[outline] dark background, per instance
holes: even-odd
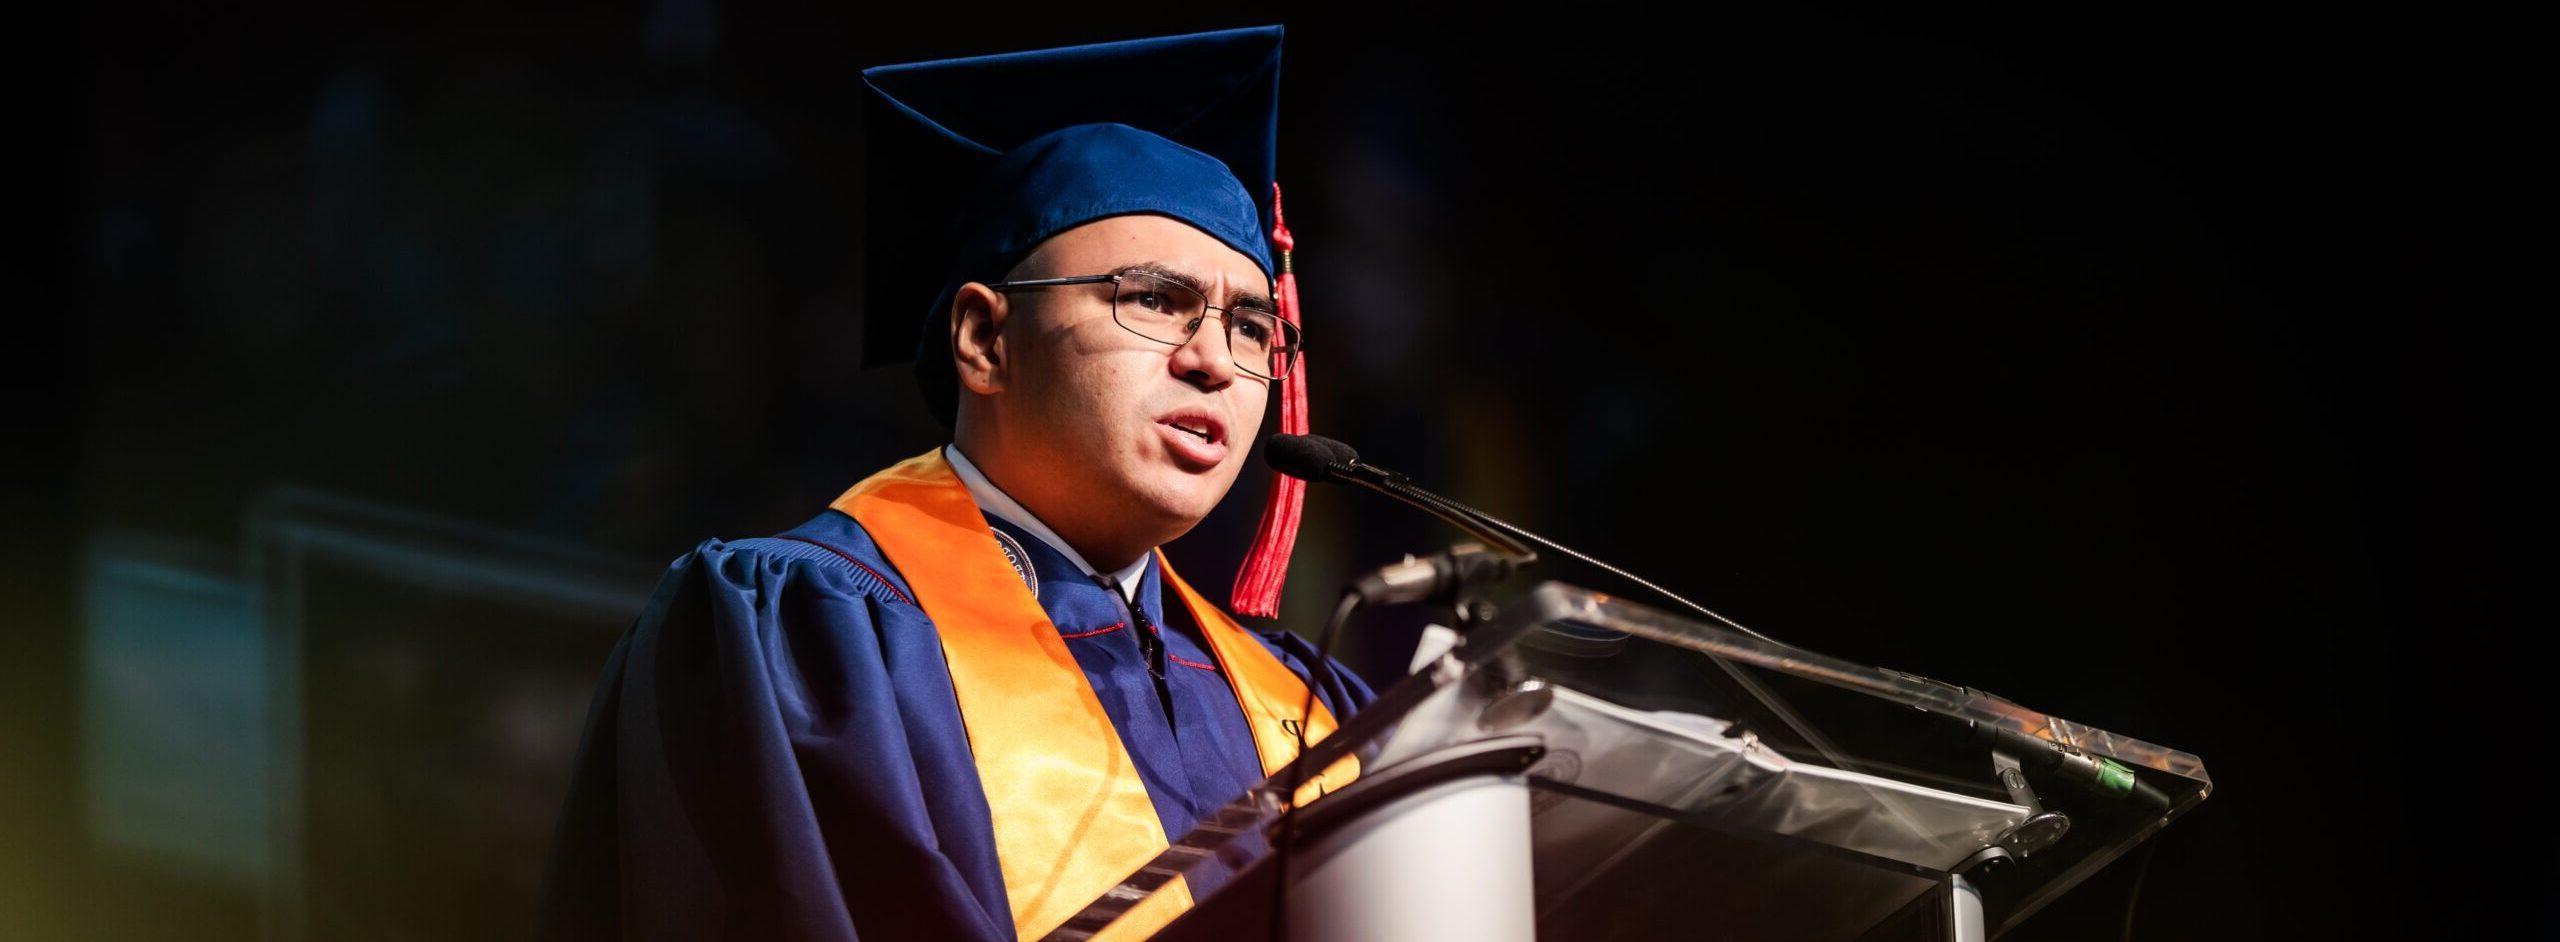
[[[1805,5],[1688,12],[1582,3],[1528,11],[1158,7],[911,10],[664,0],[635,6],[90,4],[39,36],[25,230],[59,237],[23,255],[9,516],[0,628],[0,938],[249,939],[266,900],[298,897],[329,936],[331,888],[414,888],[415,923],[460,938],[514,927],[438,925],[436,913],[529,881],[593,671],[657,568],[699,540],[783,530],[873,469],[942,440],[896,368],[861,371],[860,245],[860,179],[862,66],[1279,21],[1289,25],[1281,163],[1310,328],[1316,427],[1391,465],[1816,650],[1992,689],[2028,706],[2202,755],[2218,790],[2160,841],[2136,910],[2142,939],[2560,936],[2560,842],[2547,814],[2541,670],[2525,617],[2527,520],[2539,519],[2540,352],[2520,327],[2553,310],[2549,62],[2525,24],[2433,7],[2422,17],[2252,6],[1853,10]],[[1317,493],[1283,623],[1303,628],[1345,573],[1450,536],[1344,493]],[[306,769],[341,860],[302,884],[265,849],[280,768]],[[2112,938],[2132,880],[2115,866],[2012,938]],[[1254,478],[1174,553],[1199,582],[1222,586],[1260,497]],[[324,529],[386,546],[397,580],[269,552]],[[427,825],[484,830],[507,859],[382,862]],[[1355,667],[1391,674],[1411,636],[1386,622],[1347,642]],[[277,575],[307,570],[301,632],[273,627]],[[535,581],[493,590],[482,560],[540,560]],[[367,507],[306,528],[315,500]]]

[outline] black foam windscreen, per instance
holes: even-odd
[[[1266,463],[1278,472],[1309,481],[1329,481],[1342,469],[1357,462],[1357,451],[1343,442],[1320,436],[1279,434],[1271,436],[1265,447]]]

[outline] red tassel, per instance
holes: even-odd
[[[1231,608],[1236,614],[1257,617],[1275,617],[1303,509],[1304,480],[1275,473],[1252,548],[1240,568],[1231,595]],[[1273,182],[1274,241],[1279,250],[1278,315],[1291,324],[1301,324],[1297,284],[1291,262],[1294,241],[1282,215],[1280,186]],[[1279,428],[1282,434],[1304,435],[1309,432],[1305,355],[1303,350],[1282,387]]]

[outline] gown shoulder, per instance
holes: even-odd
[[[663,594],[678,577],[695,568],[734,586],[786,587],[860,597],[912,609],[917,607],[912,591],[867,532],[851,518],[830,510],[795,528],[772,536],[732,540],[708,539],[671,563],[659,590]]]
[[[896,937],[997,938],[1010,926],[995,863],[986,809],[952,697],[937,636],[902,579],[851,519],[832,512],[774,537],[704,541],[670,563],[646,607],[616,645],[595,692],[556,838],[542,919],[545,938],[656,937],[854,938],[854,926]]]

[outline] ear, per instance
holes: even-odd
[[[1006,356],[1003,328],[1010,312],[1008,297],[976,281],[961,286],[955,294],[950,315],[951,349],[959,384],[964,390],[981,395],[994,395],[1004,390],[1008,361]]]

